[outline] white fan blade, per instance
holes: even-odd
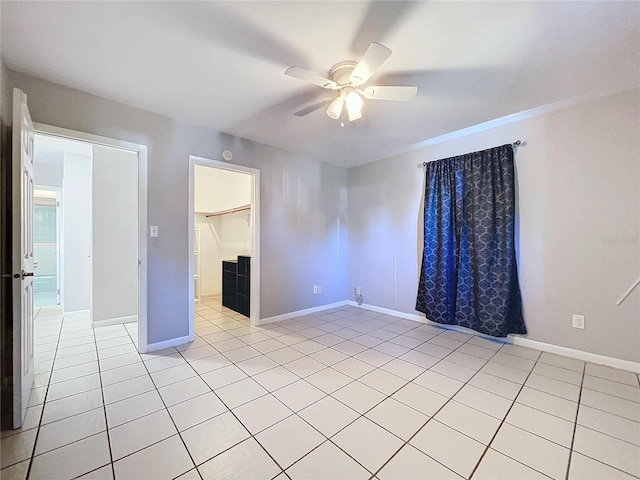
[[[294,113],[295,116],[303,117],[319,109],[325,105],[333,100],[331,97],[329,97],[306,107]]]
[[[285,74],[294,78],[301,80],[306,81],[318,86],[329,89],[337,89],[337,84],[331,80],[327,79],[316,74],[305,70],[301,68],[293,66],[285,70]]]
[[[372,42],[352,72],[349,80],[355,85],[360,85],[364,84],[392,53],[390,49],[383,45],[375,42]]]
[[[368,99],[384,100],[399,101],[412,101],[415,97],[417,93],[417,87],[413,86],[369,86],[364,89],[364,96]]]

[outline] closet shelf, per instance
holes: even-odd
[[[249,203],[248,205],[244,205],[242,206],[215,212],[205,213],[205,217],[209,218],[210,217],[217,216],[234,213],[251,209],[251,205]]]

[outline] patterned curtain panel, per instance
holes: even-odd
[[[429,320],[443,324],[463,326],[491,336],[504,337],[510,333],[525,334],[526,330],[523,317],[516,262],[514,234],[515,208],[515,189],[513,147],[508,144],[482,151],[427,163],[424,206],[424,250],[416,306],[416,310],[424,313]]]

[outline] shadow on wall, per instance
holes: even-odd
[[[3,429],[11,425],[13,415],[12,406],[13,390],[12,392],[13,362],[12,294],[13,278],[0,278],[0,370],[1,394],[0,403],[2,407],[0,425]],[[4,273],[12,271],[11,244],[11,219],[10,210],[12,190],[11,185],[11,144],[10,140],[11,128],[4,120],[4,114],[0,122],[0,248],[0,271]],[[2,98],[2,103],[5,108],[6,99]]]
[[[421,192],[420,205],[416,217],[417,222],[416,227],[416,243],[417,247],[416,252],[417,275],[415,280],[417,286],[420,280],[422,260],[424,249],[424,194],[426,186],[426,167],[422,166],[422,185],[420,191]]]

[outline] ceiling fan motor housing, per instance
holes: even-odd
[[[352,85],[351,78],[351,74],[357,64],[357,62],[351,60],[347,60],[338,63],[333,66],[330,71],[330,78],[337,84],[341,87]]]

